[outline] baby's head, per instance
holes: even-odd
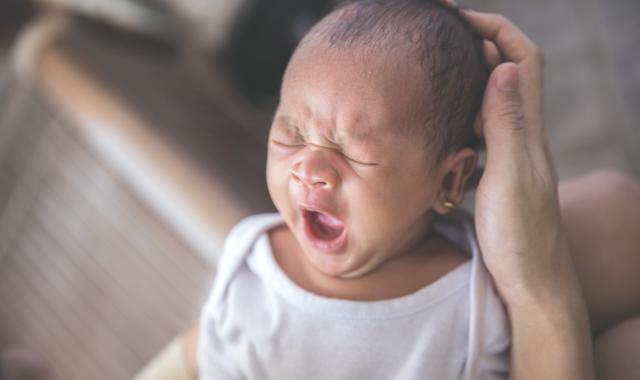
[[[475,168],[476,154],[473,148],[473,122],[478,111],[488,74],[482,53],[481,41],[455,11],[435,1],[419,0],[355,1],[329,14],[306,35],[291,58],[283,79],[280,103],[271,128],[267,169],[268,186],[273,200],[307,257],[316,269],[330,276],[355,277],[372,271],[394,256],[410,253],[429,231],[435,213],[447,213],[446,202],[458,203],[462,200],[465,184]]]

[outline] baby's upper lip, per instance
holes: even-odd
[[[320,213],[325,214],[337,220],[341,220],[341,218],[337,216],[333,209],[329,207],[325,204],[322,204],[318,202],[301,202],[299,205],[301,209]]]
[[[321,191],[315,191],[305,188],[296,194],[297,196],[299,208],[304,210],[313,211],[325,214],[335,219],[342,220],[339,216],[339,212],[333,194]]]

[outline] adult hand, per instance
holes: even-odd
[[[465,15],[479,33],[485,37],[485,54],[490,65],[494,67],[487,86],[476,132],[483,137],[487,147],[487,158],[486,167],[477,188],[475,213],[477,233],[485,262],[495,281],[500,294],[509,301],[523,291],[546,289],[551,281],[559,277],[558,259],[568,255],[562,229],[557,189],[557,178],[543,129],[543,57],[539,48],[518,29],[502,16],[466,11]]]
[[[502,16],[464,10],[463,15],[486,40],[484,45],[485,55],[493,71],[488,82],[476,131],[485,141],[487,149],[486,167],[476,190],[475,221],[479,242],[484,260],[504,301],[510,317],[513,338],[511,376],[515,379],[592,379],[594,375],[590,333],[587,312],[562,229],[556,175],[543,128],[543,56],[540,49],[522,32]]]

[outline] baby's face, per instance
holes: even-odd
[[[274,203],[302,248],[302,253],[314,268],[327,275],[346,278],[361,276],[374,270],[389,258],[406,252],[429,230],[431,219],[431,208],[437,200],[443,174],[432,163],[432,157],[419,130],[419,120],[414,114],[416,98],[422,94],[415,78],[420,78],[420,71],[407,65],[392,65],[379,59],[359,60],[340,54],[327,54],[327,50],[304,47],[292,59],[283,80],[281,99],[270,131],[267,170],[268,187]]]

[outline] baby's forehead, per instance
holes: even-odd
[[[425,73],[425,68],[428,64],[420,62],[414,55],[411,47],[396,46],[393,50],[367,47],[356,47],[349,49],[343,49],[332,46],[320,41],[312,41],[301,45],[294,54],[285,73],[284,82],[291,76],[295,81],[307,83],[339,81],[345,88],[353,89],[354,95],[360,97],[365,97],[375,94],[384,99],[385,104],[398,105],[411,104],[415,99],[428,97],[430,88],[429,79]]]
[[[341,88],[333,87],[334,93],[327,92],[320,97],[329,102],[365,104],[369,112],[382,114],[386,120],[402,120],[400,124],[389,122],[395,133],[401,136],[409,136],[441,151],[472,144],[472,124],[479,107],[487,75],[487,70],[482,57],[481,40],[455,11],[444,7],[434,0],[361,0],[334,11],[314,26],[301,42],[291,62],[299,63],[295,57],[306,56],[308,65],[316,65],[315,71],[306,68],[307,77],[291,75],[298,83],[339,82]],[[342,64],[330,67],[325,62],[340,58]],[[282,94],[286,96],[288,87],[285,79]],[[304,91],[293,97],[305,97]]]
[[[413,118],[419,118],[423,121],[429,118],[428,112],[432,113],[438,111],[438,107],[429,107],[434,89],[432,74],[439,71],[434,56],[425,57],[422,48],[404,35],[399,34],[371,44],[356,44],[342,45],[332,43],[330,39],[319,36],[313,37],[313,30],[310,38],[305,38],[296,51],[294,57],[301,55],[307,56],[309,63],[321,68],[322,64],[329,61],[340,61],[339,68],[360,73],[360,77],[348,76],[341,79],[345,85],[357,86],[362,83],[361,77],[365,77],[372,81],[380,84],[378,91],[385,100],[385,105],[397,109],[401,109],[405,116]],[[335,71],[318,72],[317,77],[302,77],[295,80],[312,81],[319,79],[326,80],[339,74]]]
[[[424,77],[421,70],[412,65],[409,58],[353,51],[337,51],[333,48],[327,49],[316,44],[309,44],[295,52],[285,75],[281,96],[281,108],[295,108],[296,118],[306,118],[305,113],[309,113],[321,118],[333,118],[336,123],[351,126],[343,129],[349,132],[351,138],[359,140],[372,139],[372,128],[379,132],[389,130],[392,134],[404,133],[407,125],[421,124],[424,119],[419,112],[420,106],[428,95],[425,90]]]

